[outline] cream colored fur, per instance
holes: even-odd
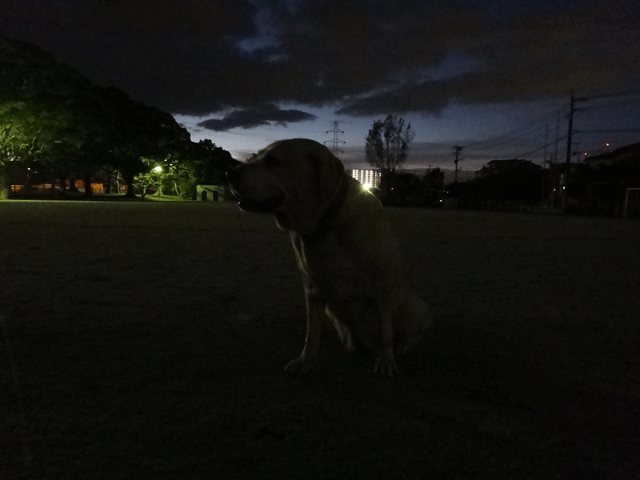
[[[286,366],[287,373],[296,376],[303,375],[316,368],[322,324],[329,318],[348,347],[355,345],[378,351],[374,372],[389,378],[397,373],[396,356],[404,353],[419,341],[431,320],[426,304],[413,292],[405,276],[396,242],[379,201],[346,173],[342,164],[325,146],[310,140],[296,139],[277,142],[264,149],[246,164],[240,166],[228,173],[230,186],[238,198],[241,207],[247,210],[273,213],[279,226],[289,231],[304,285],[307,308],[307,331],[303,352]]]

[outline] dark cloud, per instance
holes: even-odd
[[[256,121],[291,122],[309,119],[303,115],[284,118],[284,112],[263,112],[255,106],[289,103],[314,106],[334,105],[339,112],[360,115],[414,112],[437,114],[451,102],[464,103],[504,102],[566,97],[572,89],[581,93],[629,88],[640,84],[640,6],[636,0],[534,0],[530,2],[486,2],[479,0],[388,1],[286,0],[238,0],[230,3],[201,0],[116,1],[108,0],[4,0],[0,6],[0,31],[9,36],[35,44],[75,67],[98,84],[115,85],[139,99],[173,113],[204,115],[236,109],[240,110],[208,125],[217,129],[251,125],[248,115],[257,114]]]
[[[255,108],[237,110],[233,111],[221,119],[211,119],[198,123],[198,126],[215,131],[225,131],[235,128],[252,128],[265,125],[275,124],[285,126],[290,123],[312,120],[316,118],[314,115],[299,110],[293,109],[284,110],[274,104],[265,104]]]
[[[522,12],[486,22],[488,28],[458,50],[458,55],[468,59],[474,68],[443,80],[430,78],[410,81],[351,99],[346,99],[339,113],[358,115],[372,115],[380,113],[391,106],[398,112],[422,112],[436,114],[453,101],[461,104],[500,103],[518,101],[531,101],[568,96],[572,90],[583,92],[604,92],[637,86],[640,80],[640,9],[637,3],[615,1],[605,6],[596,2],[584,2],[561,9]],[[588,3],[591,8],[584,7],[581,3]]]

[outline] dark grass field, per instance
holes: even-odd
[[[345,353],[328,329],[321,347],[322,371],[315,377],[298,380],[284,376],[282,367],[302,349],[305,325],[302,289],[286,233],[278,230],[271,218],[240,213],[235,206],[189,203],[3,202],[0,211],[0,479],[111,479],[342,478],[403,479],[636,479],[640,477],[640,222],[609,219],[405,209],[387,210],[405,257],[409,278],[432,309],[436,323],[420,347],[400,362],[400,376],[392,381],[373,376],[373,358]]]

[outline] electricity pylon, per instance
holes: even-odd
[[[454,160],[455,166],[455,172],[454,183],[458,183],[458,172],[459,168],[458,167],[459,159],[459,155],[462,150],[465,147],[463,147],[457,145],[453,147],[452,148],[454,149],[455,153],[455,162]]]
[[[339,148],[339,144],[343,144],[347,143],[343,140],[339,139],[339,135],[345,132],[339,129],[339,121],[333,121],[333,129],[326,132],[326,134],[333,133],[333,139],[323,142],[326,144],[331,142],[332,146],[330,149],[333,154],[337,156],[339,153],[341,154],[345,152]]]

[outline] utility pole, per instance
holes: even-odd
[[[455,162],[454,160],[455,166],[455,172],[454,183],[458,183],[458,172],[459,168],[458,167],[459,159],[459,155],[462,150],[464,147],[456,145],[457,146],[451,147],[454,149],[455,155]]]
[[[547,156],[548,136],[548,129],[549,125],[547,123],[545,126],[545,140],[544,147],[543,162],[542,166],[544,170],[547,161]]]
[[[570,110],[568,117],[569,121],[567,141],[566,163],[566,167],[562,199],[563,201],[563,209],[566,205],[566,190],[570,173],[570,169],[572,150],[573,119],[574,112],[581,111],[575,108],[575,102],[583,102],[589,99],[585,97],[575,98],[572,91],[571,95]]]
[[[339,153],[341,154],[345,152],[339,148],[339,144],[345,144],[346,142],[340,139],[339,140],[339,135],[346,133],[339,129],[339,121],[333,121],[333,129],[326,132],[326,134],[333,133],[333,139],[323,142],[326,144],[330,142],[332,143],[331,151],[336,157]]]
[[[549,124],[545,124],[545,138],[543,160],[542,166],[543,170],[543,180],[541,192],[541,207],[544,207],[545,197],[545,193],[546,187],[549,183],[548,176],[550,176],[546,174],[551,172],[551,162],[549,158],[549,170],[546,170],[547,158],[548,131]],[[544,180],[547,176],[546,181]]]
[[[572,140],[573,128],[573,116],[576,111],[582,111],[575,108],[575,102],[583,102],[588,100],[588,97],[575,98],[572,91],[569,116],[569,122],[567,142],[566,163],[568,169],[571,161]]]
[[[556,199],[557,196],[556,191],[556,187],[558,187],[557,180],[558,169],[557,166],[559,158],[559,154],[558,150],[559,146],[560,119],[560,113],[558,111],[556,121],[556,130],[555,149],[553,159],[550,163],[550,168],[552,169],[550,190],[552,195],[551,200],[551,207],[555,207]]]

